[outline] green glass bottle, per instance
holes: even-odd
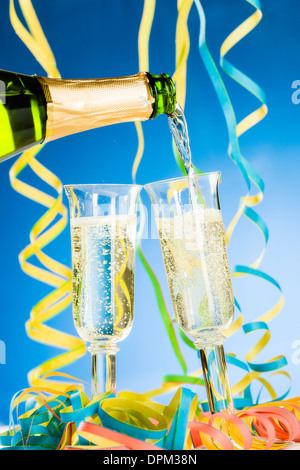
[[[163,113],[170,115],[174,110],[176,102],[176,96],[174,84],[168,74],[155,75],[145,72],[141,72],[133,76],[114,78],[74,80],[70,79],[57,79],[24,75],[0,70],[0,162],[15,155],[32,146],[68,135],[94,128],[124,122],[150,120]]]

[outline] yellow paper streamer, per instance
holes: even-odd
[[[142,17],[139,30],[138,40],[139,71],[149,71],[149,43],[151,30],[155,11],[156,0],[144,0],[144,5]],[[136,128],[138,139],[138,149],[134,161],[132,168],[132,179],[135,184],[136,176],[141,160],[143,156],[144,148],[144,137],[141,122],[138,121],[134,123]]]
[[[49,372],[67,365],[85,354],[85,343],[77,337],[61,332],[43,324],[63,311],[71,303],[71,273],[70,269],[44,253],[43,249],[61,233],[67,224],[68,218],[67,210],[62,202],[63,187],[60,179],[38,161],[36,157],[42,146],[27,150],[14,162],[9,174],[12,187],[18,192],[24,196],[47,208],[44,214],[35,224],[30,233],[30,242],[19,255],[19,259],[22,270],[28,275],[56,289],[34,306],[30,314],[30,318],[26,323],[26,329],[29,337],[35,341],[68,350],[67,352],[45,362],[29,372],[28,379],[31,385],[38,386],[41,382],[41,376]],[[19,0],[19,4],[27,24],[28,29],[20,22],[15,9],[14,0],[10,0],[10,20],[16,33],[41,65],[49,76],[59,78],[60,74],[57,68],[54,56],[48,43],[30,0]],[[20,180],[18,175],[28,166],[42,180],[57,192],[56,198]],[[29,261],[34,255],[43,267],[38,267]],[[59,382],[54,384],[59,391],[64,387],[63,383]]]
[[[300,398],[281,400],[251,407],[234,413],[224,411],[213,415],[201,412],[198,407],[198,396],[185,388],[178,388],[168,405],[163,405],[154,401],[146,395],[123,390],[115,397],[109,393],[89,399],[80,385],[67,386],[61,391],[45,385],[51,377],[56,375],[70,379],[74,382],[79,380],[63,373],[49,373],[41,379],[41,385],[22,390],[15,397],[11,405],[10,418],[10,431],[0,434],[0,444],[9,449],[53,449],[62,450],[67,449],[98,450],[140,450],[157,451],[164,449],[173,451],[205,448],[209,450],[276,450],[284,447],[292,442],[300,442]],[[19,416],[18,408],[25,402],[25,412]],[[13,411],[17,412],[18,426],[14,425]]]
[[[189,56],[190,42],[189,33],[187,24],[188,18],[192,4],[193,4],[193,0],[178,0],[177,3],[178,15],[176,25],[176,66],[175,71],[173,75],[173,80],[176,84],[176,94],[177,100],[183,110],[185,106],[186,92],[186,84],[187,64],[188,54]]]

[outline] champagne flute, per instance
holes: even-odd
[[[65,189],[69,200],[70,210],[71,241],[72,253],[72,282],[73,316],[75,326],[79,335],[85,342],[90,343],[87,349],[91,353],[92,361],[92,397],[98,396],[103,393],[110,391],[116,394],[116,354],[119,348],[117,343],[127,337],[132,327],[134,307],[135,242],[137,219],[136,208],[137,198],[142,186],[134,185],[66,185]]]
[[[233,410],[233,403],[227,370],[223,345],[225,338],[222,333],[230,326],[234,313],[234,302],[221,213],[218,194],[219,172],[215,172],[150,183],[145,186],[152,203],[173,307],[177,323],[184,333],[193,338],[195,346],[198,350],[201,361],[209,408],[212,413],[225,409]]]

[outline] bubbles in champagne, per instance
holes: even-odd
[[[98,340],[118,341],[125,338],[130,331],[133,319],[134,285],[134,266],[135,256],[134,249],[135,239],[136,217],[120,216],[104,216],[102,217],[85,217],[71,219],[72,263],[73,312],[74,322],[78,333],[84,341],[91,342]]]
[[[203,338],[208,341],[219,331],[225,330],[231,322],[234,311],[234,303],[230,273],[227,257],[222,219],[220,210],[196,207],[188,212],[169,218],[157,218],[156,220],[172,302],[176,318],[180,327],[188,334],[196,338]]]

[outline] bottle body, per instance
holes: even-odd
[[[124,122],[149,120],[162,113],[171,114],[174,109],[176,101],[174,84],[168,75],[164,74],[158,76],[148,73],[141,72],[133,76],[116,78],[73,80],[57,79],[23,75],[10,72],[0,71],[0,161],[17,154],[29,147],[40,143],[60,138],[64,136],[94,128]]]
[[[43,142],[46,135],[47,107],[46,101],[42,87],[37,79],[33,77],[4,71],[0,71],[0,161],[15,155],[29,147]]]

